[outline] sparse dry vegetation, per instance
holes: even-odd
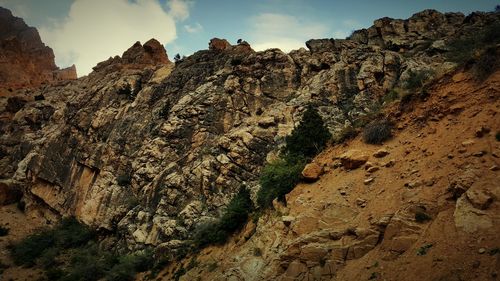
[[[363,139],[365,143],[372,144],[380,144],[392,137],[392,124],[387,120],[383,119],[381,120],[375,120],[368,124],[363,130]]]

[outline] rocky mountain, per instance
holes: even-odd
[[[222,246],[212,246],[177,263],[172,263],[158,274],[158,280],[193,280],[496,280],[498,276],[499,254],[498,233],[500,229],[500,189],[498,182],[500,143],[493,134],[500,128],[499,110],[500,100],[500,71],[495,72],[486,82],[478,83],[467,73],[459,71],[445,76],[431,87],[429,98],[409,112],[403,112],[396,121],[396,136],[382,145],[370,145],[357,138],[342,145],[331,147],[319,155],[311,165],[319,168],[307,176],[315,183],[301,183],[287,195],[286,206],[275,201],[275,210],[247,223],[239,233]],[[388,114],[400,112],[398,107],[394,105],[385,109]]]
[[[450,76],[458,66],[446,58],[452,40],[472,35],[500,21],[499,13],[475,13],[468,15],[425,10],[406,20],[385,18],[376,20],[372,27],[354,32],[348,39],[313,39],[306,43],[307,48],[285,53],[276,48],[257,53],[245,42],[233,46],[223,39],[212,38],[209,48],[172,63],[161,44],[153,39],[143,44],[137,42],[120,57],[116,56],[98,64],[88,76],[64,84],[52,85],[28,93],[34,98],[27,102],[13,96],[1,98],[0,182],[3,204],[22,200],[27,215],[51,223],[65,216],[75,216],[78,220],[111,235],[112,240],[132,251],[153,245],[158,251],[175,252],[190,239],[197,225],[216,219],[241,185],[246,185],[254,195],[259,188],[259,171],[266,162],[275,158],[284,140],[298,122],[307,105],[314,104],[334,137],[381,111],[381,100],[395,88],[404,88],[414,73],[429,73],[443,85],[437,90],[447,102],[466,99],[463,89],[491,96],[492,104],[481,120],[494,119],[498,102],[498,74],[490,86],[475,88],[466,82],[448,88]],[[393,161],[371,159],[372,147],[361,147],[374,168],[384,169],[396,164],[399,169],[382,180],[376,177],[359,186],[365,172],[359,169],[342,181],[348,172],[330,172],[327,177],[341,181],[332,188],[329,184],[301,185],[289,195],[291,204],[286,208],[276,207],[284,216],[261,218],[257,225],[250,223],[234,243],[206,254],[225,266],[215,268],[194,270],[183,278],[213,280],[330,280],[346,261],[355,260],[353,268],[358,269],[370,261],[365,258],[375,247],[385,249],[389,260],[426,241],[418,240],[427,228],[408,219],[421,207],[435,217],[444,209],[425,192],[423,197],[412,194],[427,186],[439,184],[441,192],[447,180],[444,172],[437,179],[426,178],[422,171],[434,169],[433,163],[441,163],[443,154],[458,155],[456,151],[418,151],[423,137],[435,134],[427,133],[407,144],[402,136],[388,144],[387,151]],[[434,98],[422,107],[418,115],[405,115],[401,126],[418,135],[428,121],[435,118],[452,126],[458,121],[448,115],[463,111],[469,104],[454,107]],[[337,165],[330,160],[345,150],[335,148],[317,161],[331,169]],[[416,156],[411,163],[399,163],[410,153],[435,154],[428,163]],[[455,180],[466,175],[466,162],[453,162]],[[369,213],[359,210],[377,201],[391,202]],[[180,263],[168,269],[172,275],[185,264]],[[398,120],[404,112],[394,110],[391,118]],[[445,204],[447,212],[441,220],[450,219],[450,204]],[[464,210],[464,220],[474,220],[468,209]],[[477,108],[486,103],[485,97],[473,104]],[[469,208],[469,201],[461,198],[462,206]],[[400,172],[405,177],[394,182]],[[498,152],[496,143],[492,150]]]
[[[39,86],[45,83],[52,83],[57,81],[72,80],[77,78],[76,69],[74,65],[68,68],[63,69],[59,69],[54,62],[55,57],[53,51],[42,42],[37,30],[33,27],[26,25],[23,19],[13,16],[11,12],[7,9],[0,7],[0,91],[4,92],[7,91],[11,92],[14,89]]]

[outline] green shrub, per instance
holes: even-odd
[[[380,144],[386,140],[388,140],[392,135],[391,131],[392,125],[386,120],[375,120],[370,123],[364,128],[363,133],[363,139],[365,143],[372,144]]]
[[[109,269],[110,269],[120,261],[116,254],[100,250],[96,243],[90,243],[83,247],[77,248],[70,250],[67,254],[70,258],[69,264],[65,265],[65,270],[62,276],[55,280],[63,281],[78,280],[91,281],[98,280],[104,277]]]
[[[195,231],[193,239],[194,241],[194,246],[199,249],[213,244],[222,244],[227,241],[228,233],[221,229],[218,222],[212,222],[208,223],[205,223],[198,225]]]
[[[403,86],[404,84],[405,89],[410,90],[415,90],[423,87],[426,81],[430,79],[432,76],[432,72],[428,70],[421,70],[417,71],[409,70],[409,75],[406,81],[405,80]]]
[[[18,265],[32,266],[35,265],[36,259],[42,255],[46,250],[52,247],[56,244],[55,238],[50,231],[43,231],[41,232],[30,235],[17,244],[13,246],[11,251],[11,255],[15,263]]]
[[[495,136],[496,140],[499,141],[500,141],[500,131],[496,133]]]
[[[276,198],[285,203],[285,195],[290,192],[299,181],[301,173],[305,165],[305,161],[301,158],[287,158],[286,160],[280,159],[274,162],[267,164],[263,169],[260,178],[260,183],[261,187],[257,195],[257,203],[262,208],[266,208],[272,206],[272,201]]]
[[[244,186],[230,202],[227,207],[223,215],[220,220],[220,227],[224,230],[231,233],[241,228],[246,222],[248,218],[249,213],[253,210],[253,204],[250,197],[250,191],[246,188]]]
[[[55,267],[50,267],[52,268],[48,268],[45,272],[45,275],[48,280],[59,280],[66,274],[62,269]]]
[[[473,74],[476,79],[481,81],[485,80],[495,71],[499,64],[497,52],[495,47],[491,47],[483,51],[472,68]]]
[[[0,226],[0,237],[8,235],[9,231],[9,228],[2,226]]]
[[[388,103],[392,102],[396,100],[400,97],[399,92],[395,89],[391,89],[390,91],[385,94],[382,98],[382,100],[384,103]]]
[[[334,143],[339,144],[344,142],[347,140],[355,138],[358,134],[358,131],[352,126],[347,126],[342,129],[334,139]]]
[[[92,230],[87,226],[79,222],[73,217],[64,218],[60,223],[55,229],[51,231],[55,238],[57,246],[64,249],[77,247],[85,244],[93,238],[94,234]]]
[[[194,236],[194,243],[197,248],[201,248],[213,244],[220,244],[225,243],[230,235],[243,226],[246,222],[250,213],[253,209],[253,204],[250,197],[250,192],[244,186],[230,202],[226,208],[221,218],[214,222],[202,224],[197,227]]]
[[[500,43],[500,23],[496,22],[484,27],[481,31],[472,33],[472,34],[466,37],[459,38],[455,40],[448,42],[448,47],[449,51],[446,55],[447,59],[460,65],[463,65],[472,62],[476,61],[475,56],[478,53],[482,53],[486,50],[493,47]]]
[[[183,267],[181,265],[181,268],[176,271],[173,276],[175,281],[178,281],[182,276],[186,274],[187,270]]]
[[[31,266],[37,264],[46,269],[45,274],[48,280],[63,281],[95,281],[103,278],[108,281],[123,280],[133,280],[136,273],[149,269],[154,263],[151,252],[147,251],[139,254],[119,256],[115,253],[102,250],[94,241],[95,236],[93,231],[73,218],[65,218],[56,226],[52,229],[43,230],[24,239],[12,248],[12,256],[16,264]]]
[[[30,235],[12,247],[11,254],[15,263],[19,265],[23,265],[32,266],[36,263],[36,259],[48,252],[44,260],[45,264],[50,261],[50,257],[55,252],[57,253],[61,250],[81,246],[87,243],[93,236],[93,232],[86,226],[80,223],[75,218],[64,218],[57,226],[52,229],[41,230],[40,232]]]
[[[38,264],[44,268],[47,269],[52,267],[57,263],[56,260],[56,259],[60,252],[58,248],[50,248],[46,250],[45,250],[42,255],[38,258]]]
[[[135,275],[139,272],[146,271],[150,266],[153,262],[152,256],[148,251],[146,253],[127,255],[120,257],[118,263],[115,265],[106,273],[105,278],[108,281],[127,281],[134,280]]]
[[[479,42],[479,37],[476,35],[464,38],[460,38],[449,42],[448,47],[450,50],[446,55],[447,59],[460,65],[464,64],[470,61],[476,48],[478,47],[476,42]]]
[[[282,152],[293,157],[299,157],[312,158],[324,148],[327,142],[331,137],[331,136],[316,108],[308,106],[304,113],[301,121],[298,126],[294,129],[290,135],[286,137],[286,145]]]
[[[421,247],[417,250],[417,255],[421,256],[426,255],[428,251],[433,245],[434,244],[427,244]]]

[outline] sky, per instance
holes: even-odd
[[[79,76],[88,74],[97,63],[115,55],[120,55],[137,41],[144,43],[153,37],[165,45],[169,57],[173,58],[175,54],[190,55],[198,50],[207,49],[209,39],[216,37],[226,39],[234,45],[238,39],[246,40],[257,51],[273,48],[279,48],[286,52],[304,47],[307,40],[313,38],[345,38],[354,30],[371,26],[374,20],[381,17],[406,18],[419,11],[430,8],[443,12],[461,12],[465,14],[475,11],[492,11],[496,5],[500,4],[498,0],[398,0],[351,0],[347,1],[331,0],[0,0],[0,6],[10,9],[15,16],[22,17],[28,25],[36,27],[39,31],[43,42],[54,50],[58,66],[65,67],[75,64]]]

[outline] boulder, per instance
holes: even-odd
[[[220,51],[225,50],[231,47],[231,45],[226,39],[214,38],[210,40],[209,45],[209,50],[218,50]]]
[[[483,210],[488,209],[489,206],[493,203],[494,199],[492,195],[485,191],[476,188],[472,189],[472,188],[465,193],[467,198],[474,207],[478,209]]]
[[[454,213],[453,215],[454,217],[455,226],[465,232],[470,233],[474,233],[479,231],[483,231],[492,228],[494,225],[493,216],[489,215],[485,210],[481,210],[474,207],[469,201],[466,196],[461,196],[457,201]]]
[[[151,39],[143,45],[138,41],[131,47],[123,53],[122,58],[122,63],[127,64],[150,65],[166,64],[170,62],[168,58],[165,50],[163,46],[155,39]]]
[[[377,158],[382,158],[388,155],[389,153],[390,152],[385,149],[380,149],[374,153],[373,156]]]
[[[308,163],[304,168],[302,172],[303,179],[309,182],[312,182],[317,181],[322,174],[323,172],[323,167],[315,163]]]
[[[313,39],[306,41],[306,45],[309,50],[313,53],[318,53],[332,51],[335,49],[335,40],[331,38],[329,39]]]
[[[349,170],[358,168],[365,164],[369,158],[366,154],[359,150],[349,150],[340,156],[340,160],[344,168]]]

